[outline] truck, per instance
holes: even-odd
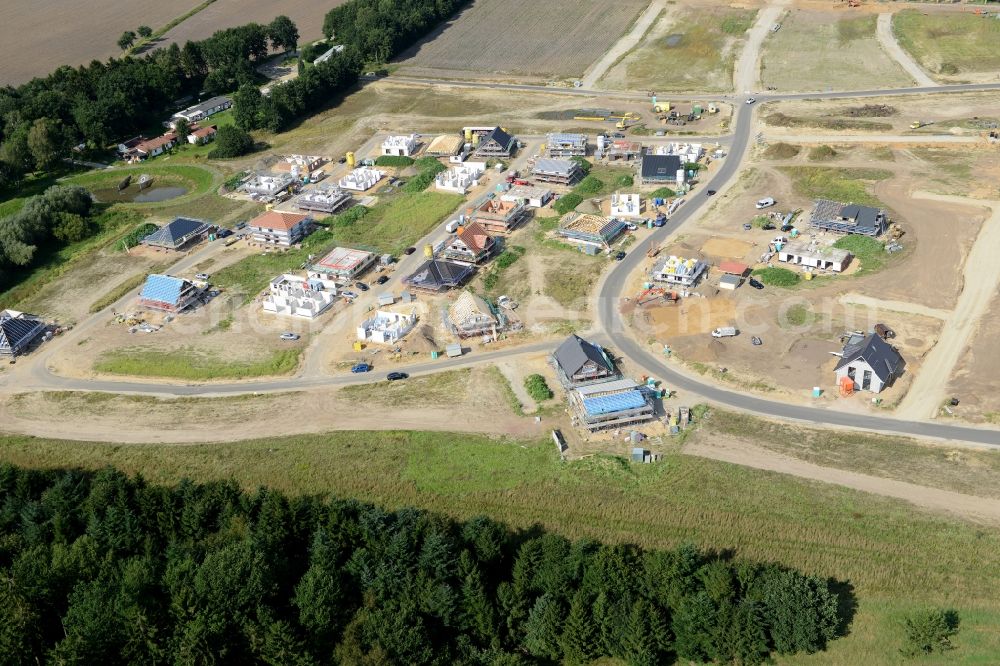
[[[714,329],[711,333],[712,337],[717,338],[732,337],[736,336],[738,332],[737,328],[733,327],[721,327]]]

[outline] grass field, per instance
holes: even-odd
[[[631,465],[617,458],[601,457],[561,464],[549,440],[524,442],[462,434],[407,432],[343,432],[233,443],[185,446],[95,444],[10,436],[0,440],[0,460],[25,466],[98,468],[107,464],[144,475],[151,483],[173,483],[183,475],[198,480],[235,477],[247,489],[265,485],[293,493],[330,493],[373,501],[388,507],[418,506],[462,518],[485,514],[525,530],[535,524],[566,535],[662,547],[690,540],[703,548],[730,549],[738,556],[780,562],[814,573],[849,580],[860,603],[848,636],[835,642],[827,653],[779,660],[781,664],[898,664],[902,613],[930,604],[958,610],[963,627],[955,642],[958,649],[937,663],[988,663],[1000,648],[1000,636],[993,630],[1000,620],[1000,602],[994,592],[1000,582],[998,531],[931,516],[902,503],[831,486],[674,453],[658,465]],[[787,434],[762,428],[757,421],[725,420],[712,413],[693,438],[723,436],[736,429],[758,441]],[[889,467],[891,454],[909,456],[907,442],[875,442]],[[849,458],[854,454],[838,439],[835,454],[825,454],[820,440],[810,441],[811,454]],[[910,474],[908,463],[895,466]]]
[[[774,86],[780,91],[817,90],[847,90],[876,87],[885,88],[911,85],[911,79],[881,47],[876,36],[876,18],[875,14],[847,17],[826,11],[794,9],[781,22],[780,31],[769,34],[765,42],[761,63],[761,81],[766,86]],[[849,65],[845,60],[845,51],[850,53]]]
[[[191,348],[185,348],[168,351],[145,348],[125,348],[104,353],[94,364],[95,371],[111,374],[203,381],[219,379],[240,379],[267,376],[287,375],[293,372],[298,365],[301,349],[297,347],[275,351],[257,360],[245,361],[233,361],[225,358],[223,354],[214,354]]]
[[[876,239],[865,236],[855,235],[846,235],[835,242],[834,247],[848,250],[860,263],[860,269],[854,274],[860,276],[868,273],[875,272],[883,268],[891,256],[885,252],[884,245]]]
[[[894,33],[901,46],[910,53],[925,70],[939,75],[953,76],[971,73],[995,73],[1000,67],[1000,21],[992,17],[984,18],[963,12],[924,14],[916,9],[907,9],[894,14],[892,26]]]
[[[142,174],[148,174],[154,178],[154,184],[184,187],[189,191],[180,197],[157,203],[120,203],[116,205],[145,209],[156,209],[183,204],[202,197],[223,183],[221,175],[213,169],[190,164],[164,164],[148,163],[141,166],[92,171],[69,178],[68,182],[86,187],[92,191],[115,187],[125,176],[130,175],[135,178]]]
[[[869,190],[870,183],[892,177],[892,172],[882,169],[864,168],[806,167],[779,167],[779,169],[791,178],[795,192],[809,198],[823,198],[839,201],[874,206],[882,205]]]
[[[381,251],[397,254],[423,237],[438,223],[458,208],[464,199],[459,195],[426,191],[414,194],[398,192],[390,195],[380,195],[380,200],[363,218],[347,226],[339,226],[335,223],[330,226],[330,231],[336,242],[346,244],[358,244],[377,248]]]
[[[659,19],[640,44],[609,70],[600,83],[601,87],[674,91],[698,90],[708,92],[723,92],[732,90],[734,62],[745,39],[745,32],[752,26],[757,11],[719,6],[702,5],[698,7],[676,8]]]
[[[646,0],[621,0],[612,4],[601,0],[557,0],[550,2],[536,2],[532,0],[476,0],[441,32],[402,55],[398,62],[405,68],[466,72],[535,75],[548,78],[578,77],[608,50],[633,23],[642,9],[648,4]]]

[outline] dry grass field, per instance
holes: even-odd
[[[924,14],[914,8],[898,12],[893,18],[893,31],[901,46],[911,54],[923,68],[940,79],[947,81],[961,80],[996,81],[1000,62],[1000,22],[992,17],[985,18],[964,12]]]
[[[613,3],[596,0],[561,0],[554,2],[538,2],[534,0],[477,0],[441,31],[404,54],[399,61],[411,73],[435,74],[452,77],[489,74],[506,75],[520,74],[562,78],[581,76],[590,64],[603,55],[626,31],[647,4],[646,0],[623,0]]]
[[[135,30],[141,23],[156,28],[191,9],[197,2],[193,0],[131,0],[127,2],[95,2],[91,0],[54,0],[37,4],[9,0],[0,4],[0,59],[3,63],[0,73],[0,84],[19,84],[37,76],[45,76],[59,66],[85,64],[95,59],[102,60],[121,53],[115,44],[123,30]],[[239,20],[240,13],[236,12],[233,20]],[[237,4],[229,0],[221,0],[227,4]]]
[[[213,4],[169,31],[164,37],[160,45],[167,45],[173,42],[183,43],[189,40],[200,40],[208,37],[218,30],[251,22],[268,23],[281,14],[289,16],[295,23],[298,28],[301,44],[322,37],[322,25],[325,14],[334,7],[343,4],[344,0],[286,0],[280,3],[269,2],[265,0],[216,0]]]
[[[707,5],[670,7],[653,26],[640,44],[609,70],[599,85],[605,88],[645,89],[663,91],[728,91],[732,89],[734,63],[756,14],[755,10],[731,8],[723,5]]]
[[[774,86],[780,91],[817,90],[829,88],[840,90],[911,85],[911,80],[880,46],[876,37],[876,18],[875,14],[847,17],[837,13],[795,9],[784,17],[779,32],[768,35],[762,59],[762,83],[766,86]],[[845,50],[851,54],[849,63],[845,61]]]

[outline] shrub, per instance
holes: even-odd
[[[837,151],[830,146],[826,145],[819,145],[809,151],[808,159],[812,161],[823,161],[833,159],[838,156]]]
[[[604,187],[604,182],[592,175],[588,175],[578,184],[574,190],[574,192],[581,194],[598,194]]]
[[[901,651],[905,656],[910,657],[946,652],[954,648],[949,638],[958,632],[958,615],[952,611],[945,611],[938,609],[929,609],[913,612],[904,619],[904,628],[905,642]]]
[[[628,175],[623,175],[616,178],[615,183],[616,187],[630,187],[634,185],[634,180],[632,176]]]
[[[589,174],[592,168],[592,164],[586,158],[579,156],[574,156],[569,159],[579,165],[581,171],[585,174]]]
[[[563,215],[574,210],[579,205],[583,202],[583,197],[578,194],[570,193],[563,196],[552,205],[552,208],[561,215]]]
[[[544,377],[539,374],[532,374],[526,378],[524,382],[525,388],[530,396],[537,402],[547,400],[553,397],[553,393],[548,386]]]
[[[254,144],[252,137],[244,130],[234,125],[224,125],[218,129],[215,142],[217,147],[208,154],[210,159],[223,159],[239,157],[252,151]]]
[[[124,249],[133,247],[139,244],[141,240],[158,229],[157,225],[150,223],[145,223],[140,225],[127,234],[122,240],[120,247]]]
[[[399,168],[404,168],[414,164],[414,159],[407,156],[399,156],[383,155],[378,157],[375,161],[376,166],[394,167]]]
[[[753,274],[759,278],[761,282],[767,285],[788,288],[792,287],[798,284],[800,280],[800,275],[793,271],[785,268],[777,267],[771,267],[753,270]]]
[[[676,196],[676,192],[670,188],[664,187],[660,187],[649,194],[648,197],[651,199],[659,198],[666,199]]]

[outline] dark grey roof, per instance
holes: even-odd
[[[579,371],[588,361],[592,361],[609,372],[614,372],[614,368],[599,346],[584,340],[574,334],[568,337],[556,350],[554,354],[556,361],[567,376],[571,377]]]
[[[651,155],[647,153],[642,157],[641,164],[641,175],[642,179],[661,178],[674,179],[677,171],[683,167],[679,156],[673,155]]]
[[[828,200],[821,199],[816,201],[811,221],[813,225],[822,226],[826,223],[838,224],[845,220],[860,232],[880,231],[879,216],[883,213],[878,208],[851,203],[846,204]]]
[[[205,232],[209,226],[206,222],[194,219],[179,217],[144,238],[142,242],[149,245],[171,248],[180,247],[193,237]]]
[[[437,289],[458,286],[474,272],[473,267],[453,262],[437,260],[432,259],[425,262],[415,271],[404,279],[404,283],[417,287],[429,289]]]
[[[514,137],[509,134],[499,127],[495,127],[491,132],[483,137],[480,144],[493,140],[497,142],[503,149],[508,149],[514,141]]]
[[[30,343],[44,328],[44,323],[32,316],[4,310],[0,312],[0,352],[7,354],[15,354]]]
[[[838,370],[854,362],[861,360],[871,367],[873,371],[884,384],[899,372],[902,366],[902,357],[891,345],[875,334],[871,334],[859,342],[855,343],[850,343],[844,348],[842,357],[834,370]]]

